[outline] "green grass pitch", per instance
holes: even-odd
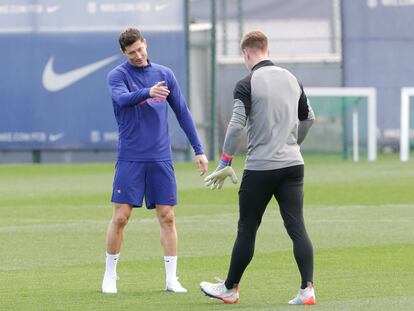
[[[235,234],[238,215],[237,196],[238,187],[226,183],[223,190],[213,192],[204,188],[193,163],[175,165],[179,189],[179,205],[176,209],[176,220],[179,237],[179,261],[178,272],[181,283],[190,290],[186,295],[164,292],[164,271],[161,247],[159,243],[159,228],[154,212],[143,209],[135,210],[127,229],[118,269],[118,295],[104,295],[99,291],[104,270],[105,231],[112,212],[110,197],[114,164],[53,165],[0,165],[0,310],[208,310],[291,310],[301,308],[287,305],[287,301],[296,294],[300,281],[291,250],[291,243],[284,229],[275,201],[269,205],[258,233],[255,256],[240,283],[240,302],[236,305],[225,305],[219,301],[209,299],[199,291],[199,282],[205,280],[213,280],[214,276],[225,278]],[[414,310],[414,162],[400,163],[395,156],[382,157],[375,163],[342,161],[339,156],[305,155],[305,217],[315,253],[315,274],[314,278],[318,304],[311,310]],[[241,177],[243,158],[237,158],[234,164],[237,174]],[[211,172],[217,163],[210,163]]]

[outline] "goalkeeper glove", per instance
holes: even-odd
[[[223,185],[226,178],[229,177],[234,184],[236,184],[238,180],[236,175],[232,167],[231,168],[232,157],[229,156],[223,152],[222,155],[220,162],[218,166],[215,171],[204,179],[206,187],[210,187],[212,190],[217,189],[221,189]]]

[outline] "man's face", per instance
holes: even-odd
[[[132,45],[125,47],[125,51],[123,51],[124,56],[126,57],[133,66],[139,67],[143,67],[148,65],[148,63],[147,46],[146,41],[141,41],[139,40],[135,42]]]

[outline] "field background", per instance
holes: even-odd
[[[126,231],[126,236],[118,268],[118,295],[102,295],[100,289],[104,266],[106,228],[112,212],[110,197],[114,164],[47,165],[0,165],[0,310],[248,310],[290,310],[298,308],[285,305],[296,293],[300,281],[291,250],[291,243],[284,229],[274,200],[269,206],[259,230],[255,256],[247,270],[240,286],[240,302],[236,305],[226,305],[216,300],[209,299],[200,292],[198,283],[203,280],[213,280],[214,276],[225,278],[235,234],[238,215],[237,194],[238,187],[226,183],[223,190],[213,192],[204,188],[193,163],[175,165],[179,189],[179,205],[175,212],[179,239],[179,274],[181,282],[190,291],[186,294],[164,293],[164,271],[158,225],[154,212],[143,209],[135,210]],[[395,155],[381,156],[376,163],[342,161],[339,156],[305,155],[305,217],[315,253],[315,284],[318,304],[311,310],[414,310],[414,162],[400,163]],[[233,162],[237,172],[241,178],[243,159],[239,158]],[[215,168],[215,163],[210,163],[210,172]]]

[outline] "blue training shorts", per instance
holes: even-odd
[[[156,204],[163,205],[169,205],[173,206],[177,204],[177,189],[175,175],[172,161],[149,162],[117,161],[112,194],[112,202],[132,205],[134,207],[142,207],[143,198],[145,197],[145,201],[147,209],[154,209]]]

